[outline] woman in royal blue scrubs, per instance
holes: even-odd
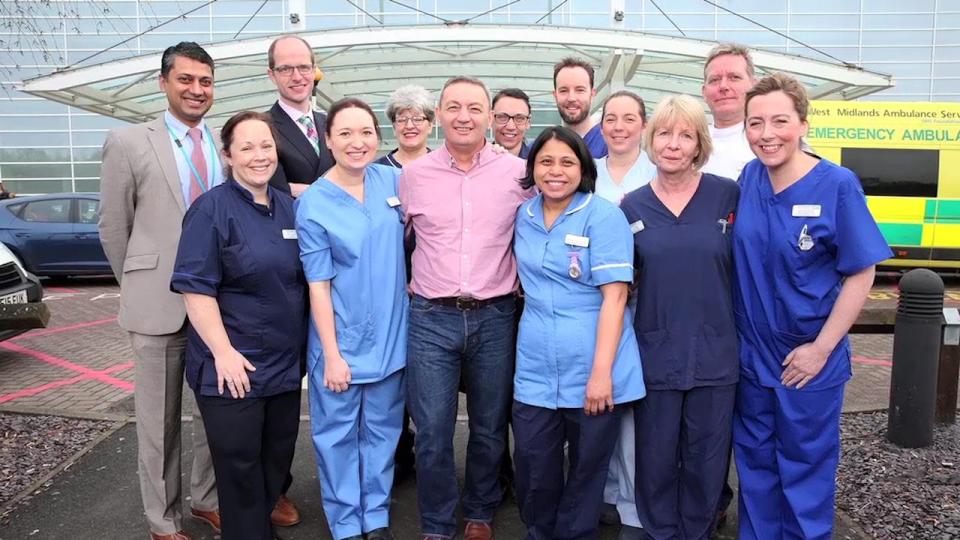
[[[634,234],[637,274],[636,332],[642,353],[647,396],[635,407],[636,459],[636,504],[647,539],[708,539],[726,474],[736,385],[738,374],[737,343],[732,306],[732,269],[731,236],[739,188],[732,180],[699,171],[711,156],[712,142],[702,106],[690,96],[669,96],[659,103],[644,133],[644,144],[658,171],[653,181],[626,196],[621,205]]]
[[[210,446],[216,476],[224,540],[273,540],[270,514],[281,494],[293,457],[299,422],[303,350],[306,338],[306,286],[298,259],[292,196],[268,186],[277,165],[276,140],[269,115],[247,111],[230,118],[221,130],[228,180],[195,200],[186,213],[170,289],[184,295],[189,322],[186,355],[186,379],[196,395]]]
[[[740,177],[741,195],[734,233],[734,256],[736,281],[735,310],[740,341],[741,377],[738,389],[733,438],[739,481],[739,538],[775,539],[782,538],[830,539],[833,525],[835,480],[840,448],[839,425],[845,383],[851,378],[850,345],[846,334],[855,321],[873,283],[875,264],[893,256],[869,211],[858,179],[852,171],[802,151],[801,139],[808,132],[807,113],[809,103],[803,86],[790,76],[778,73],[760,80],[746,96],[746,136],[757,159],[747,164]]]
[[[528,529],[526,540],[555,540],[596,538],[602,494],[614,442],[620,430],[620,406],[644,397],[640,359],[629,312],[625,308],[633,270],[630,231],[622,212],[613,204],[592,194],[597,173],[587,147],[576,133],[564,127],[547,127],[531,146],[523,187],[537,186],[539,194],[519,208],[516,222],[514,248],[525,299],[518,337],[513,412],[515,483],[520,514]],[[564,444],[569,445],[569,470],[564,474]]]
[[[309,287],[312,321],[308,342],[308,365],[312,436],[317,455],[323,505],[334,540],[392,540],[388,512],[394,469],[394,454],[401,431],[404,406],[402,387],[406,353],[407,296],[403,251],[403,232],[397,188],[400,169],[373,163],[381,135],[375,114],[365,102],[350,97],[334,103],[328,111],[326,140],[337,163],[299,197],[296,220],[303,265]]]

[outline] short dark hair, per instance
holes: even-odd
[[[287,39],[293,39],[301,42],[309,51],[311,58],[311,64],[316,65],[315,55],[312,46],[304,38],[294,35],[285,35],[287,36],[282,36],[274,40],[269,46],[267,55],[268,63],[268,67],[272,70],[275,66],[274,54],[276,45],[281,41]]]
[[[326,135],[330,136],[335,117],[344,110],[350,108],[358,108],[364,110],[371,116],[378,139],[382,139],[379,123],[376,115],[370,106],[365,102],[357,98],[347,97],[334,102],[327,111],[327,119],[325,131]]]
[[[240,123],[251,120],[261,121],[269,127],[276,148],[278,144],[278,139],[274,124],[270,115],[266,113],[248,110],[237,113],[227,120],[220,130],[220,134],[223,152],[226,156],[230,157],[230,147],[233,141],[235,129]],[[231,176],[231,167],[225,163],[224,166],[224,172],[226,176]]]
[[[528,114],[531,110],[529,96],[522,90],[518,88],[505,88],[496,93],[492,100],[491,106],[494,107],[500,98],[504,97],[508,97],[521,100],[525,103],[528,109]]]
[[[214,71],[214,61],[210,55],[200,46],[194,42],[183,41],[164,50],[161,60],[161,76],[165,79],[173,67],[177,56],[188,58],[207,65],[210,67],[212,74]]]
[[[525,177],[520,180],[520,185],[525,189],[529,189],[535,185],[533,173],[537,157],[545,144],[549,141],[555,139],[567,145],[573,151],[580,163],[581,179],[577,192],[594,192],[597,175],[597,169],[589,150],[583,140],[575,131],[563,126],[552,126],[544,129],[531,145],[527,160]]]
[[[637,94],[628,90],[620,90],[609,95],[604,101],[602,107],[602,116],[605,116],[606,109],[607,105],[612,99],[620,97],[628,97],[634,100],[638,104],[641,117],[645,123],[647,117],[645,103],[643,99]]]
[[[565,68],[576,67],[584,69],[587,73],[589,77],[590,88],[594,88],[594,69],[592,65],[586,61],[578,58],[568,57],[563,59],[554,66],[553,78],[554,90],[557,86],[557,78],[560,71]]]

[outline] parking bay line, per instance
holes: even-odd
[[[103,372],[75,364],[67,360],[49,355],[45,353],[17,345],[9,342],[0,343],[0,347],[15,352],[27,355],[44,362],[77,372],[86,375],[90,378],[129,391],[133,390],[133,383],[115,378]]]
[[[35,395],[58,388],[93,379],[90,375],[79,375],[68,379],[64,379],[29,388],[21,389],[4,395],[0,395],[0,403],[4,403],[18,399]],[[117,365],[102,371],[100,373],[107,375],[128,369],[134,366],[132,361],[126,363]]]
[[[44,336],[85,328],[104,324],[117,321],[117,316],[105,319],[73,324],[67,326],[34,330],[14,337],[9,340],[18,340]]]

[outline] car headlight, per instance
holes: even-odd
[[[23,275],[26,276],[27,272],[19,259],[15,256],[13,252],[2,243],[0,243],[0,265],[5,264],[9,262],[14,262],[17,266]]]

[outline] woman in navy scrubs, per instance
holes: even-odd
[[[845,383],[851,377],[850,346],[846,335],[862,307],[873,282],[875,265],[892,255],[867,207],[858,178],[849,170],[802,151],[801,138],[807,134],[808,99],[802,84],[788,75],[775,74],[760,80],[746,96],[746,136],[757,159],[747,164],[740,177],[741,196],[734,234],[736,281],[735,309],[740,342],[741,372],[733,437],[739,481],[739,537],[745,539],[807,538],[830,539],[834,515],[835,478],[840,449],[839,424]]]
[[[649,122],[644,137],[644,145],[658,172],[650,183],[627,195],[621,206],[632,228],[637,270],[637,302],[635,325],[643,359],[647,396],[635,406],[637,509],[648,539],[697,539],[710,537],[717,503],[726,476],[736,384],[738,376],[737,343],[732,307],[732,227],[740,189],[734,181],[699,171],[711,155],[712,143],[702,106],[690,96],[678,95],[662,99]]]
[[[189,322],[186,357],[186,380],[194,391],[202,414],[216,474],[224,540],[273,540],[270,514],[282,491],[293,457],[299,422],[302,360],[306,338],[306,285],[299,262],[292,197],[267,185],[277,166],[276,141],[268,114],[244,111],[229,119],[221,130],[228,180],[195,200],[186,213],[170,289],[184,295]]]
[[[537,187],[540,193],[518,209],[514,248],[526,300],[519,327],[513,411],[515,486],[522,519],[528,528],[527,540],[554,540],[596,538],[606,471],[620,427],[620,406],[644,397],[644,388],[639,354],[626,304],[628,284],[633,276],[631,233],[622,212],[613,204],[592,194],[597,172],[587,147],[576,133],[564,127],[546,127],[530,148],[523,188]],[[564,478],[564,445],[569,444],[569,470]]]
[[[394,455],[401,432],[404,407],[403,380],[406,352],[408,302],[402,240],[403,230],[397,187],[400,169],[373,163],[381,134],[375,114],[365,102],[346,97],[329,108],[325,140],[337,162],[298,199],[296,220],[303,266],[309,286],[311,319],[307,356],[312,433],[317,458],[323,505],[333,538],[337,540],[393,540],[389,525],[390,496],[394,470]]]

